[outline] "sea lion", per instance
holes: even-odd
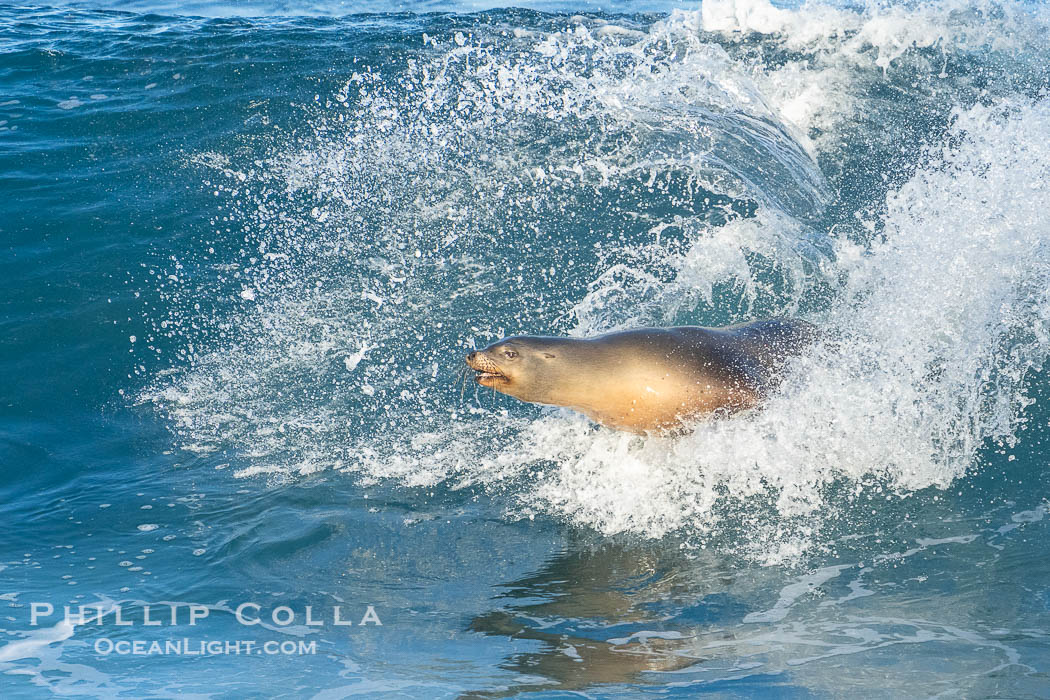
[[[511,336],[466,356],[467,365],[477,372],[475,382],[527,402],[567,407],[580,412],[605,427],[643,434],[681,432],[699,417],[732,413],[755,406],[776,386],[785,360],[801,352],[818,335],[814,326],[801,320],[771,319],[721,328],[696,327],[642,328],[586,338]]]

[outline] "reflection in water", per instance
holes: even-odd
[[[534,574],[504,585],[503,607],[471,620],[470,630],[485,634],[540,642],[536,650],[513,654],[500,666],[521,675],[514,684],[497,691],[473,692],[463,697],[487,698],[504,697],[528,691],[579,690],[597,684],[641,683],[645,672],[680,670],[703,661],[691,654],[698,631],[682,622],[714,623],[741,618],[748,610],[726,593],[735,580],[725,561],[710,555],[694,560],[652,543],[592,542],[576,541]]]
[[[1038,620],[1046,611],[1045,587],[1018,597],[998,593],[993,604],[986,599],[987,585],[962,585],[965,568],[976,568],[977,581],[1015,579],[1018,566],[1033,567],[1029,559],[1012,557],[1010,537],[1018,537],[1024,523],[1042,523],[1048,506],[1018,511],[989,511],[985,528],[949,520],[958,505],[950,504],[931,522],[900,521],[899,549],[893,529],[836,540],[839,554],[814,566],[792,571],[776,567],[757,567],[708,552],[682,553],[674,544],[575,541],[531,575],[503,585],[498,608],[470,621],[470,631],[521,641],[499,666],[514,674],[506,684],[468,693],[463,697],[494,698],[541,691],[583,691],[594,686],[669,687],[713,690],[731,686],[734,693],[752,694],[752,683],[785,697],[837,696],[842,688],[865,697],[911,697],[964,692],[967,697],[1002,697],[1002,689],[1046,688],[1046,674],[1030,661],[1046,637]],[[991,627],[974,622],[974,610],[985,614],[994,607],[996,619],[1018,621],[1011,627]],[[1008,697],[1046,697],[1041,693],[1009,692]],[[931,533],[940,524],[940,537],[913,537],[916,532]],[[928,611],[931,599],[941,603],[936,615]],[[893,664],[894,677],[883,675],[885,664]],[[930,653],[938,654],[938,664],[930,664]]]

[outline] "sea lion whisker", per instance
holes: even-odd
[[[466,386],[467,386],[467,379],[471,370],[469,367],[463,367],[459,375],[460,394],[459,401],[462,405],[464,399]]]

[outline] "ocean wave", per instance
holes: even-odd
[[[848,517],[863,497],[900,498],[921,489],[946,486],[980,464],[981,450],[1015,440],[1027,405],[1026,380],[1044,362],[1048,345],[1046,217],[1050,126],[1044,57],[1027,42],[1047,25],[1041,10],[1021,5],[957,2],[853,11],[819,4],[785,11],[759,2],[713,3],[658,19],[488,14],[461,27],[438,24],[351,69],[331,94],[319,94],[295,129],[188,159],[218,202],[209,235],[178,261],[183,281],[162,290],[173,313],[155,321],[155,333],[181,345],[182,353],[139,397],[165,411],[183,448],[234,454],[240,475],[286,480],[329,469],[416,486],[484,486],[515,516],[554,517],[609,533],[683,537],[687,546],[715,546],[778,562],[820,544],[824,522]],[[459,357],[475,344],[516,331],[586,333],[643,324],[719,324],[772,314],[805,315],[836,339],[800,361],[782,391],[755,415],[703,424],[683,440],[643,439],[595,429],[580,418],[485,396],[463,402],[456,382]],[[202,295],[226,301],[220,313],[204,318],[194,306]]]

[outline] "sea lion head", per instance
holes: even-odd
[[[477,373],[475,379],[477,383],[527,402],[552,404],[557,402],[553,397],[560,392],[556,389],[562,381],[567,367],[565,361],[566,339],[529,336],[514,336],[499,341],[481,350],[471,352],[466,358],[467,365]]]

